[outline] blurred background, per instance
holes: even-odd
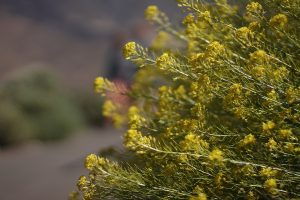
[[[176,22],[180,16],[174,0],[0,0],[0,157],[0,200],[40,200],[67,199],[68,193],[74,189],[79,175],[86,173],[83,167],[83,161],[86,155],[94,152],[98,152],[111,146],[121,146],[122,132],[111,128],[107,120],[102,117],[101,110],[103,99],[93,94],[93,82],[96,76],[105,76],[111,79],[129,84],[136,70],[134,66],[124,61],[121,57],[121,48],[124,43],[133,40],[147,46],[153,39],[155,32],[155,27],[150,26],[143,18],[144,9],[149,5],[156,4]]]

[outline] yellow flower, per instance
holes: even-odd
[[[152,41],[151,48],[156,50],[160,50],[165,48],[168,47],[169,44],[171,40],[171,38],[169,34],[163,31],[160,31],[157,35],[155,39]]]
[[[100,94],[105,95],[105,93],[107,90],[111,90],[112,88],[112,83],[106,79],[102,77],[97,77],[94,82],[94,91],[97,93],[102,93]]]
[[[247,137],[246,135],[242,141],[242,145],[245,146],[246,145],[255,143],[256,139],[254,135],[250,134],[247,135]]]
[[[199,19],[202,19],[206,22],[211,23],[212,19],[211,21],[211,15],[209,11],[203,11],[205,12],[201,12],[198,16]]]
[[[207,52],[209,56],[213,56],[213,57],[221,55],[225,53],[225,47],[217,41],[214,41],[210,43],[207,47]]]
[[[183,19],[182,23],[185,24],[190,24],[194,22],[194,15],[190,14],[189,14]]]
[[[178,161],[181,163],[187,163],[188,161],[189,160],[187,155],[182,154],[178,156]]]
[[[266,75],[266,71],[265,67],[261,66],[255,66],[254,68],[253,66],[252,73],[253,75],[258,78],[261,78]]]
[[[297,98],[300,98],[300,86],[299,88],[289,87],[286,91],[286,99],[290,104],[296,101]]]
[[[287,144],[283,147],[288,151],[291,152],[293,152],[295,148],[293,143],[288,142],[289,143],[285,143]]]
[[[244,176],[255,176],[256,174],[254,167],[250,165],[245,165],[239,169],[239,172]]]
[[[125,135],[125,140],[124,142],[126,147],[132,150],[137,150],[137,153],[141,154],[142,153],[146,153],[140,148],[139,150],[138,148],[144,145],[147,146],[151,146],[151,141],[155,140],[153,137],[149,136],[143,136],[141,132],[137,130],[133,129],[129,129]]]
[[[128,110],[128,115],[130,119],[132,115],[133,116],[134,116],[138,114],[139,113],[139,109],[135,106],[131,106]]]
[[[270,138],[268,142],[268,143],[265,144],[267,148],[268,147],[271,151],[277,149],[277,142],[272,138]]]
[[[272,168],[268,167],[267,168],[263,168],[260,170],[260,174],[263,178],[264,177],[268,178],[276,176],[278,172],[277,170],[273,170]]]
[[[80,176],[77,182],[77,186],[80,191],[85,191],[89,188],[88,187],[87,185],[88,181],[86,176]]]
[[[106,164],[107,162],[107,160],[103,158],[99,157],[98,156],[94,154],[91,154],[87,156],[85,161],[85,165],[86,169],[91,170],[92,170],[96,167],[100,167]]]
[[[272,121],[267,121],[265,124],[265,121],[262,125],[263,132],[264,131],[268,131],[272,130],[275,126],[275,123]]]
[[[207,196],[202,188],[198,186],[196,186],[193,191],[193,192],[197,194],[192,196],[188,199],[191,200],[207,200]]]
[[[98,159],[96,155],[95,154],[91,154],[87,156],[85,162],[85,167],[89,170],[93,170],[93,168],[97,165]]]
[[[277,92],[273,89],[267,94],[268,99],[267,100],[268,103],[272,103],[271,102],[276,100],[278,97],[278,96]]]
[[[287,16],[283,14],[278,14],[274,16],[270,19],[270,25],[274,27],[281,28],[282,28],[287,24],[288,20]]]
[[[167,69],[168,67],[168,66],[172,65],[173,61],[172,57],[167,53],[163,53],[160,57],[157,58],[156,62],[157,66],[161,69]]]
[[[190,133],[186,135],[183,141],[180,142],[181,147],[186,151],[195,151],[197,152],[204,148],[207,149],[209,146],[209,144],[204,140],[200,138],[201,137],[192,133]]]
[[[193,196],[188,199],[190,200],[207,200],[207,197],[205,193],[200,193],[196,196]]]
[[[292,134],[292,130],[290,129],[283,129],[279,130],[279,135],[283,138],[289,138]]]
[[[237,37],[243,40],[247,40],[252,38],[253,36],[253,32],[247,27],[242,27],[238,29],[237,29],[236,33]]]
[[[159,15],[159,11],[158,7],[154,5],[151,5],[147,7],[147,10],[146,8],[144,15],[145,13],[145,18],[150,21],[151,21],[155,20],[158,16]]]
[[[163,94],[169,90],[170,89],[166,86],[164,85],[160,87],[158,88],[160,89],[158,89],[161,94]]]
[[[297,152],[300,157],[300,147],[296,147],[298,148],[294,148],[294,152],[295,150],[296,154]]]
[[[269,57],[265,51],[261,50],[258,50],[250,54],[250,61],[258,63],[263,63],[268,61],[269,59]]]
[[[222,188],[222,184],[224,180],[227,180],[224,178],[224,174],[221,172],[217,173],[217,175],[215,177],[215,182],[218,188]]]
[[[212,161],[216,161],[219,162],[223,161],[224,157],[223,159],[223,152],[221,150],[217,149],[214,150],[209,154],[208,159]]]
[[[247,200],[257,200],[257,198],[254,192],[253,191],[249,191],[251,192],[248,192],[247,196]]]
[[[141,133],[134,129],[129,129],[125,135],[125,144],[127,148],[134,150],[137,148],[137,142],[141,137],[142,139],[142,137]]]
[[[237,83],[233,84],[230,88],[230,92],[233,94],[237,94],[237,95],[241,94],[243,88],[241,84]]]
[[[277,186],[277,184],[276,179],[269,179],[265,181],[264,186],[266,188],[276,188]]]
[[[128,122],[131,129],[135,129],[139,127],[146,121],[139,113],[139,109],[135,106],[131,106],[128,111],[128,114],[129,122]]]
[[[126,116],[125,118],[122,114],[116,113],[112,116],[113,123],[116,128],[122,128],[122,127],[126,121]]]
[[[264,188],[272,194],[276,194],[278,192],[277,189],[277,183],[276,179],[270,178],[272,179],[267,179],[264,183]]]
[[[274,80],[277,81],[282,81],[283,78],[286,78],[289,73],[289,72],[285,67],[281,67],[279,68],[275,70],[274,69],[273,76]]]
[[[116,106],[112,101],[108,100],[106,101],[105,101],[102,107],[103,111],[102,112],[103,116],[108,117],[112,117],[117,110],[117,107]]]
[[[255,22],[251,22],[248,26],[251,31],[255,31],[256,30],[260,27],[260,24],[258,22],[254,21]]]
[[[174,91],[176,98],[180,99],[178,98],[182,98],[186,95],[186,91],[184,86],[182,85],[181,85]]]
[[[136,47],[136,43],[134,42],[128,42],[123,48],[123,56],[125,59],[129,59],[129,58],[137,55]]]
[[[126,119],[121,113],[120,115],[120,105],[115,103],[110,100],[106,100],[103,105],[103,109],[102,112],[103,116],[108,117],[112,119],[115,127],[117,128],[121,128],[124,123]]]
[[[252,2],[250,3],[246,6],[247,13],[248,12],[258,14],[262,12],[263,10],[262,5],[257,2]]]

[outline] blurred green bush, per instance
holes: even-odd
[[[95,94],[91,94],[87,92],[74,92],[73,95],[74,101],[81,111],[87,125],[90,126],[97,127],[101,127],[103,124],[104,118],[102,113],[103,97],[99,95]]]
[[[59,82],[54,74],[46,71],[35,71],[22,75],[18,75],[2,84],[0,88],[0,146],[6,146],[11,144],[18,143],[28,139],[37,139],[43,141],[55,140],[63,138],[73,133],[79,128],[83,126],[85,122],[81,107],[72,98],[70,94],[65,90]]]

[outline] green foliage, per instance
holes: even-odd
[[[102,112],[103,100],[104,102],[103,97],[99,96],[98,96],[84,92],[80,92],[76,94],[75,94],[73,98],[74,103],[78,106],[87,124],[91,126],[97,126],[99,127],[103,125],[104,118],[103,117]]]
[[[194,200],[221,199],[300,199],[300,77],[300,21],[300,0],[266,0],[258,2],[248,1],[240,1],[239,6],[228,4],[226,0],[217,0],[208,3],[202,0],[178,0],[178,4],[187,14],[182,23],[182,29],[175,30],[164,13],[155,6],[149,6],[145,13],[146,19],[155,24],[182,43],[175,48],[161,47],[163,54],[156,46],[148,49],[130,41],[123,49],[124,57],[142,68],[137,76],[132,91],[126,92],[134,101],[134,105],[129,108],[127,117],[128,129],[124,136],[124,146],[135,155],[137,159],[116,162],[93,154],[87,157],[85,164],[90,173],[78,180],[78,192],[72,193],[71,198],[98,199],[186,199]],[[104,78],[97,78],[95,84],[96,92],[112,91],[115,86]],[[111,102],[104,108],[107,116],[111,110],[111,117],[119,117],[117,107]],[[155,73],[157,81],[151,80]]]
[[[30,74],[18,76],[4,83],[0,89],[0,120],[1,118],[0,142],[1,146],[22,142],[24,140],[28,139],[53,140],[63,138],[70,134],[75,130],[83,125],[83,120],[80,111],[63,90],[54,76],[50,73],[42,71],[37,71]]]

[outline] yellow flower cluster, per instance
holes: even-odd
[[[256,174],[255,175],[255,170],[253,166],[249,165],[245,165],[238,170],[236,171],[238,172],[243,176],[255,176]]]
[[[271,130],[276,127],[275,126],[276,124],[272,121],[266,121],[268,122],[264,122],[263,121],[262,126],[263,131],[267,131],[266,132]]]
[[[300,196],[299,187],[300,183],[299,174],[300,138],[299,134],[300,108],[300,64],[299,55],[300,27],[298,18],[300,10],[296,0],[275,0],[238,2],[222,0],[178,0],[179,7],[187,13],[180,26],[173,26],[167,16],[155,6],[149,6],[145,12],[145,17],[153,24],[157,25],[160,32],[150,48],[143,47],[137,43],[129,42],[123,48],[124,57],[138,66],[143,66],[135,76],[132,87],[126,94],[130,96],[130,106],[126,107],[113,101],[105,101],[103,109],[104,115],[112,118],[115,123],[128,123],[124,137],[125,154],[113,158],[122,160],[120,165],[114,163],[93,154],[87,157],[85,165],[90,172],[88,176],[79,180],[80,196],[86,199],[164,199],[188,199],[192,200],[221,199],[296,199]],[[95,92],[105,93],[113,90],[117,86],[102,78],[96,78],[95,83]]]
[[[126,119],[119,111],[119,107],[121,106],[117,104],[112,102],[111,100],[106,100],[103,105],[103,110],[102,112],[103,116],[111,118],[113,120],[115,127],[120,128],[121,128],[124,123],[126,120]]]
[[[136,129],[140,127],[144,124],[146,120],[138,113],[140,112],[139,109],[135,106],[131,106],[128,111],[128,120],[129,128],[132,129]]]
[[[192,196],[188,199],[191,200],[207,200],[207,196],[201,187],[197,186],[196,186],[193,191],[193,192],[197,194]]]
[[[282,28],[287,24],[288,20],[287,16],[283,14],[278,14],[274,16],[270,19],[270,25],[274,27],[281,28]]]
[[[276,150],[278,147],[278,143],[272,138],[270,138],[268,142],[267,144],[266,142],[266,147],[268,147],[270,151]]]
[[[199,20],[203,20],[204,22],[211,23],[212,21],[212,19],[210,11],[206,10],[206,11],[199,13],[198,16]]]
[[[163,53],[162,55],[158,57],[156,61],[156,65],[161,69],[165,69],[166,70],[170,69],[173,64],[175,64],[174,61],[174,60],[170,54],[168,53]]]
[[[269,167],[265,167],[267,168],[262,168],[260,171],[260,175],[263,177],[267,178],[274,177],[278,174],[278,171],[273,169]]]
[[[110,117],[113,115],[111,114],[117,112],[117,108],[116,106],[112,101],[108,100],[104,102],[103,107],[103,112],[102,112],[105,117]]]
[[[108,161],[104,158],[98,157],[98,156],[94,154],[91,154],[87,156],[85,161],[85,165],[86,169],[90,170],[91,172],[95,167],[99,167],[105,165],[107,162]]]
[[[193,196],[188,199],[190,200],[207,200],[207,197],[205,193],[200,193],[196,196]]]
[[[174,92],[175,95],[177,99],[179,99],[185,97],[186,93],[186,90],[184,86],[182,85],[180,85]]]
[[[269,56],[267,54],[264,50],[258,50],[250,54],[250,61],[255,62],[253,63],[258,63],[258,64],[267,62],[269,60]]]
[[[263,79],[265,77],[266,73],[266,68],[263,66],[256,66],[254,67],[253,67],[251,71],[254,76],[255,77],[259,79]]]
[[[192,133],[190,133],[186,135],[183,141],[180,142],[180,144],[184,151],[192,151],[199,152],[204,149],[208,149],[209,145],[206,141],[200,138],[200,136],[198,136]]]
[[[209,55],[210,56],[214,57],[221,56],[225,54],[225,49],[224,45],[220,44],[218,41],[214,41],[212,42],[208,45],[206,50]]]
[[[171,42],[171,37],[168,33],[164,31],[160,31],[157,35],[155,39],[152,41],[151,45],[151,49],[155,50],[159,50],[164,49],[168,47],[170,40]]]
[[[136,43],[134,42],[128,42],[123,48],[123,56],[125,59],[129,59],[129,58],[137,55],[136,47]]]
[[[239,39],[247,41],[253,37],[254,35],[252,31],[247,27],[242,27],[238,29],[237,28],[236,34]]]
[[[293,87],[289,87],[286,91],[286,96],[287,102],[291,104],[292,103],[296,101],[296,99],[300,99],[300,87],[297,88]]]
[[[169,54],[167,53],[162,54],[161,56],[157,58],[156,62],[157,66],[161,66],[161,67],[166,65],[169,64],[170,58]]]
[[[96,93],[101,93],[99,94],[105,95],[105,92],[112,89],[112,83],[106,79],[102,77],[97,77],[94,82],[94,89]]]
[[[84,191],[88,189],[87,185],[88,181],[88,180],[86,176],[80,176],[77,183],[77,186],[80,190]]]
[[[149,5],[145,11],[145,18],[150,21],[154,21],[156,18],[157,20],[157,18],[159,14],[159,10],[157,6],[153,5],[150,6]]]
[[[263,10],[262,5],[257,2],[252,2],[250,3],[246,6],[247,13],[248,12],[258,14],[260,14]]]
[[[279,130],[279,135],[283,138],[290,138],[292,135],[292,130],[290,129],[283,129]]]
[[[77,186],[79,190],[83,192],[83,196],[84,200],[92,200],[95,193],[95,185],[90,182],[86,176],[80,176],[79,180],[78,178]],[[73,194],[73,195],[69,197],[75,199],[78,197],[78,194],[74,193]]]
[[[273,89],[269,92],[268,92],[266,96],[267,96],[267,99],[265,103],[267,103],[264,105],[272,105],[272,103],[278,99],[278,95],[276,91]]]
[[[284,81],[282,80],[288,77],[289,72],[286,67],[281,67],[277,69],[273,72],[274,80],[278,82]]]
[[[183,19],[182,23],[186,25],[191,24],[194,22],[195,18],[193,14],[189,14]]]
[[[215,177],[215,181],[216,185],[218,188],[222,188],[222,185],[225,180],[226,182],[226,179],[223,173],[221,172],[219,172]]]
[[[241,94],[243,88],[241,84],[240,83],[236,83],[232,85],[231,85],[229,90],[231,90],[229,91],[233,94],[237,94],[237,95]]]
[[[248,134],[248,136],[247,134],[241,142],[241,145],[244,146],[255,143],[256,139],[254,135],[252,134]]]
[[[222,151],[218,149],[214,149],[208,156],[208,159],[211,161],[222,162],[224,158],[223,157],[223,153]]]
[[[129,129],[125,135],[124,142],[125,146],[129,149],[135,151],[139,154],[144,154],[146,149],[150,147],[153,139],[152,137],[143,136],[141,132],[137,130],[133,129]]]
[[[257,31],[260,27],[261,25],[258,23],[260,22],[254,21],[250,23],[249,22],[248,28],[252,31]]]
[[[85,167],[89,170],[93,170],[93,169],[98,163],[98,157],[94,154],[90,154],[90,155],[86,157],[85,163]]]
[[[276,194],[278,192],[277,187],[277,183],[276,179],[270,178],[272,179],[267,179],[264,183],[264,188],[269,192],[272,194]]]

